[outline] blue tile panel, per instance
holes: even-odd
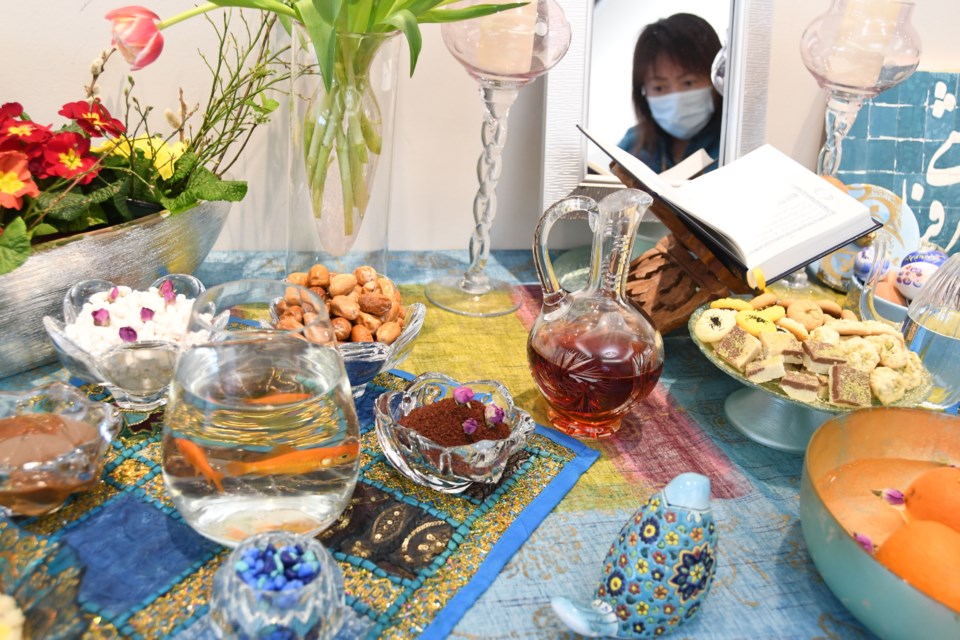
[[[849,184],[866,183],[884,187],[903,197],[917,219],[922,239],[935,243],[953,253],[960,249],[960,124],[960,106],[957,102],[960,91],[960,73],[917,71],[902,84],[865,102],[856,121],[844,141],[838,178]]]

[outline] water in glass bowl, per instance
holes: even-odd
[[[173,502],[187,523],[203,535],[231,547],[254,533],[279,530],[314,535],[329,527],[347,506],[357,480],[359,468],[359,428],[350,388],[340,357],[332,347],[316,345],[290,336],[281,339],[229,340],[194,347],[182,354],[168,400],[163,437],[163,477]]]

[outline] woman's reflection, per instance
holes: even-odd
[[[632,99],[638,123],[629,129],[619,143],[619,147],[632,153],[657,172],[664,171],[700,149],[705,150],[714,160],[719,157],[721,132],[722,98],[713,87],[710,75],[712,62],[721,48],[719,37],[711,25],[701,17],[687,13],[678,13],[648,25],[642,31],[634,48],[632,79]]]

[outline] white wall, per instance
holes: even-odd
[[[472,201],[477,187],[476,164],[480,151],[481,108],[476,86],[446,50],[436,25],[425,25],[423,53],[414,79],[401,79],[398,109],[398,138],[394,162],[390,244],[393,249],[465,249],[472,229]],[[86,0],[82,3],[59,0],[6,3],[0,21],[0,49],[4,62],[0,67],[1,102],[19,101],[38,121],[60,123],[56,112],[64,102],[81,99],[91,60],[108,44],[109,26],[103,14],[126,3],[120,0]],[[776,0],[768,117],[768,140],[812,168],[822,133],[822,99],[814,81],[801,64],[797,45],[802,28],[829,4],[826,0],[806,2]],[[493,248],[528,249],[540,210],[541,116],[542,80],[524,89],[512,111],[498,194],[500,208],[492,230]],[[244,162],[234,173],[250,182],[249,197],[237,205],[217,248],[282,249],[286,243],[284,230],[286,185],[283,163],[287,124],[280,118],[259,134]],[[159,110],[176,105],[176,89],[184,85],[188,95],[202,96],[207,74],[196,54],[197,47],[210,42],[211,28],[202,20],[195,19],[169,29],[164,55],[152,66],[135,73],[138,95]],[[960,70],[960,48],[956,43],[956,0],[917,0],[914,21],[923,41],[922,68]],[[120,99],[127,66],[115,57],[102,83],[105,102],[114,107]],[[195,4],[191,0],[142,0],[164,17]]]

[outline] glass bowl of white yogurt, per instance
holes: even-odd
[[[193,302],[205,287],[193,275],[169,274],[154,281],[144,292],[105,280],[85,280],[72,286],[63,297],[63,322],[47,315],[43,319],[44,326],[64,367],[81,382],[102,385],[108,389],[117,405],[124,409],[149,411],[163,404],[181,348],[192,342],[186,331]]]

